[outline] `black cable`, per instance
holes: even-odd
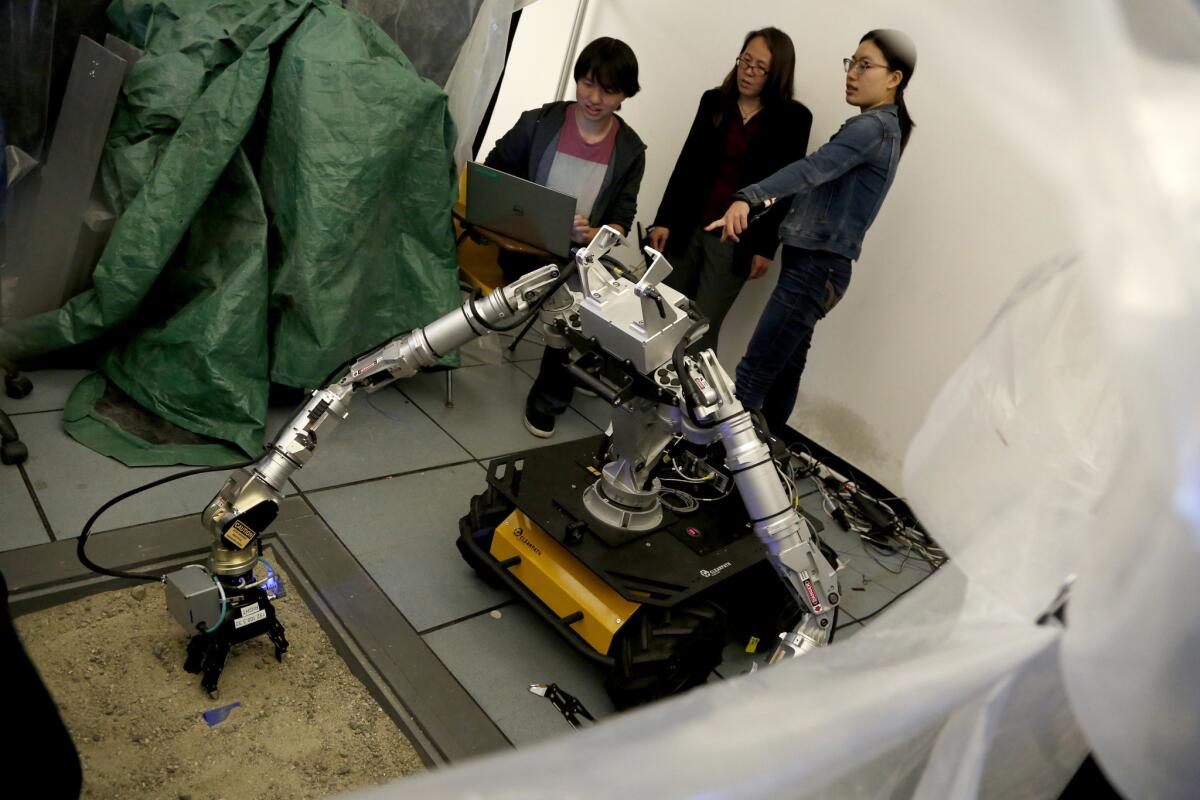
[[[85,549],[91,527],[106,510],[129,497],[160,485],[187,477],[214,471],[244,468],[253,464],[257,460],[250,460],[238,464],[199,468],[158,479],[116,496],[107,501],[94,512],[84,525],[77,543],[77,557],[82,564],[93,572],[114,577],[151,581],[162,581],[164,576],[130,572],[106,568],[94,563],[87,555]]]
[[[856,622],[863,623],[881,613],[905,595],[922,584],[932,576],[937,571],[935,570],[919,581],[915,583],[898,593],[890,600],[882,606],[864,617],[855,617]]]
[[[543,294],[530,308],[526,315],[506,327],[495,326],[487,322],[475,309],[475,303],[477,298],[473,298],[469,301],[468,305],[474,318],[481,326],[490,331],[499,333],[508,332],[522,326],[539,312],[541,308],[566,281],[576,268],[575,262],[571,262],[562,268],[559,277],[547,289]]]
[[[689,306],[688,315],[694,321],[676,345],[672,353],[672,362],[682,387],[685,399],[684,405],[689,417],[696,426],[703,428],[712,426],[701,422],[695,417],[693,405],[700,405],[703,399],[699,389],[687,371],[685,360],[686,350],[694,336],[699,337],[707,329],[709,322],[699,311]]]

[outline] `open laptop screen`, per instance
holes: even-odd
[[[497,232],[529,245],[543,249],[556,256],[567,257],[570,252],[571,241],[570,237],[576,206],[576,198],[528,181],[471,161],[467,166],[467,186],[466,219],[469,224]]]

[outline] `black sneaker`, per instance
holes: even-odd
[[[535,411],[531,409],[527,408],[525,412],[523,420],[525,428],[533,435],[539,438],[547,439],[554,435],[555,428],[555,419],[553,415],[541,413]]]

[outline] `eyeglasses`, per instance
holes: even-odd
[[[856,60],[852,58],[844,58],[842,61],[846,74],[860,75],[864,72],[869,69],[878,67],[888,69],[887,65],[875,64],[865,59]]]
[[[747,56],[743,56],[735,59],[735,66],[739,66],[745,71],[747,75],[768,74],[770,70],[768,66],[756,63]]]

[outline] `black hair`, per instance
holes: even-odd
[[[610,37],[601,37],[589,43],[580,54],[574,66],[574,79],[578,81],[590,76],[594,80],[606,91],[611,92],[621,91],[627,98],[633,97],[641,89],[638,80],[638,62],[632,49],[623,41]]]
[[[744,53],[750,42],[757,37],[762,37],[771,53],[772,62],[760,99],[765,107],[793,99],[794,86],[795,54],[793,43],[787,34],[773,26],[751,31],[746,36],[739,54]],[[737,66],[735,65],[724,80],[720,88],[723,94],[732,99],[739,95],[737,84]]]
[[[910,80],[916,64],[917,56],[915,45],[909,36],[900,31],[892,29],[876,29],[867,33],[860,39],[860,43],[870,41],[878,47],[883,55],[889,69],[902,72],[902,78],[895,92],[895,101],[898,106],[902,151],[906,146],[915,123],[907,109],[904,97],[904,91]]]

